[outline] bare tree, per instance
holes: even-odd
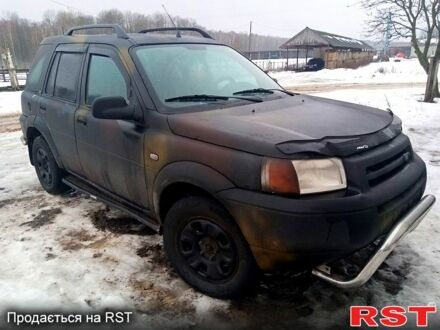
[[[416,55],[420,64],[428,75],[428,77],[433,77],[432,92],[425,96],[425,102],[432,102],[434,97],[440,97],[439,87],[436,72],[429,72],[435,70],[440,59],[440,43],[437,37],[440,33],[440,0],[361,0],[363,7],[369,11],[371,32],[384,34],[388,31],[393,37],[406,38],[410,38]],[[429,48],[436,43],[436,48],[431,60],[434,62],[430,66],[429,53]],[[430,83],[429,78],[427,84]]]
[[[96,18],[97,23],[114,24],[118,24],[122,26],[124,26],[125,20],[124,13],[117,9],[110,9],[108,10],[104,10],[100,12],[99,13]]]
[[[27,19],[21,18],[16,14],[12,13],[7,13],[0,17],[0,53],[5,52],[6,48],[10,49],[17,68],[27,68],[30,64],[38,46],[43,38],[54,35],[61,34],[69,28],[73,26],[96,23],[116,23],[120,24],[129,32],[134,32],[149,28],[160,27],[170,27],[171,23],[168,17],[161,12],[147,14],[131,12],[122,12],[116,9],[112,9],[102,11],[95,17],[75,11],[46,11],[40,21],[31,21]],[[208,31],[218,40],[231,46],[240,51],[246,51],[248,47],[248,34],[245,32],[240,33],[234,32]],[[255,50],[275,50],[287,39],[278,37],[254,35],[252,49]],[[180,26],[194,26],[203,28],[193,19],[176,16],[173,16],[173,20]]]

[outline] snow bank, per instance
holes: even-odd
[[[2,116],[21,113],[21,93],[20,91],[14,92],[4,91],[0,91],[0,117]]]
[[[283,87],[287,88],[300,85],[329,84],[369,84],[408,83],[422,83],[426,82],[427,76],[420,64],[416,59],[413,59],[400,62],[386,62],[370,63],[369,65],[355,69],[345,69],[343,68],[330,70],[326,69],[316,72],[301,72],[297,73],[289,71],[279,72],[273,72],[269,74],[278,81]]]

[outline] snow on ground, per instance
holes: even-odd
[[[63,196],[52,196],[42,191],[27,158],[27,149],[19,143],[20,132],[0,133],[0,247],[2,259],[0,266],[0,315],[4,315],[4,311],[19,308],[49,309],[55,307],[70,311],[99,311],[110,307],[136,311],[136,323],[153,328],[176,328],[209,327],[213,329],[250,329],[264,327],[268,329],[296,328],[305,329],[348,327],[348,313],[350,305],[423,305],[429,303],[440,304],[440,203],[436,204],[431,212],[416,230],[405,238],[381,268],[365,286],[354,292],[343,292],[320,281],[286,274],[265,275],[255,296],[235,301],[222,301],[203,296],[187,286],[170,268],[163,253],[161,238],[125,215],[78,194],[69,193]],[[322,93],[317,95],[383,108],[389,105],[404,122],[404,130],[411,138],[414,148],[427,163],[429,178],[426,192],[440,196],[440,104],[427,104],[419,102],[423,92],[422,88],[378,90],[351,89]],[[17,99],[11,103],[19,104],[19,93],[9,93]],[[431,319],[431,326],[440,324],[439,315],[435,320]],[[5,92],[0,94],[0,105],[4,99]]]
[[[326,84],[369,84],[410,83],[424,83],[427,79],[427,75],[416,59],[411,59],[400,62],[380,62],[374,63],[355,69],[345,69],[343,68],[330,70],[324,69],[317,72],[302,72],[296,73],[291,71],[273,72],[270,75],[277,80],[280,84],[286,88],[301,85]]]
[[[69,194],[59,197],[48,195],[40,187],[33,168],[28,161],[26,147],[19,143],[20,132],[0,134],[1,157],[0,161],[0,247],[2,258],[0,265],[0,314],[12,308],[34,308],[39,310],[62,309],[68,311],[86,311],[107,308],[138,311],[137,321],[156,327],[177,328],[189,326],[197,321],[196,306],[203,305],[206,297],[191,290],[168,266],[161,247],[161,238],[136,221],[99,203],[75,194]],[[209,307],[224,306],[226,302],[211,300]]]
[[[2,91],[4,92],[0,92],[0,117],[7,115],[16,114],[20,113],[21,111],[21,101],[20,97],[21,93],[20,91],[8,92],[10,91]]]
[[[415,231],[410,234],[387,260],[388,269],[382,268],[371,283],[367,285],[364,291],[365,296],[359,296],[351,304],[370,302],[370,304],[382,306],[389,304],[418,305],[432,303],[440,304],[440,203],[437,201],[430,213]],[[428,172],[428,179],[425,193],[433,194],[440,199],[440,99],[434,104],[427,104],[419,101],[423,98],[424,89],[420,88],[404,88],[406,89],[378,90],[344,90],[314,94],[319,96],[371,106],[385,109],[389,106],[395,114],[402,119],[404,133],[410,137],[414,150],[426,161]],[[392,295],[386,293],[388,285],[394,285],[393,282],[400,283],[401,287],[396,294]],[[440,316],[436,320],[440,326]],[[380,284],[381,280],[385,281]]]
[[[11,84],[9,80],[5,82],[4,80],[3,82],[1,75],[0,78],[0,88],[11,87]],[[23,80],[19,79],[18,81],[20,86],[25,86],[26,80]]]

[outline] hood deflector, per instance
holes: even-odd
[[[393,139],[400,134],[402,130],[401,121],[399,118],[393,115],[393,121],[388,126],[383,129],[373,133],[359,136],[340,138],[334,138],[330,137],[317,141],[289,141],[278,144],[276,146],[282,153],[287,155],[311,153],[317,153],[326,156],[339,156],[343,157],[359,153],[368,149],[371,149]]]

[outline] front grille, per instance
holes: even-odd
[[[411,148],[407,147],[398,153],[366,168],[366,173],[368,182],[371,187],[375,186],[386,180],[394,175],[400,171],[413,157]]]
[[[381,221],[387,223],[392,224],[404,214],[418,202],[422,198],[425,187],[425,180],[423,176],[417,179],[412,188],[408,190],[403,192],[399,195],[388,201],[378,206],[378,213]]]

